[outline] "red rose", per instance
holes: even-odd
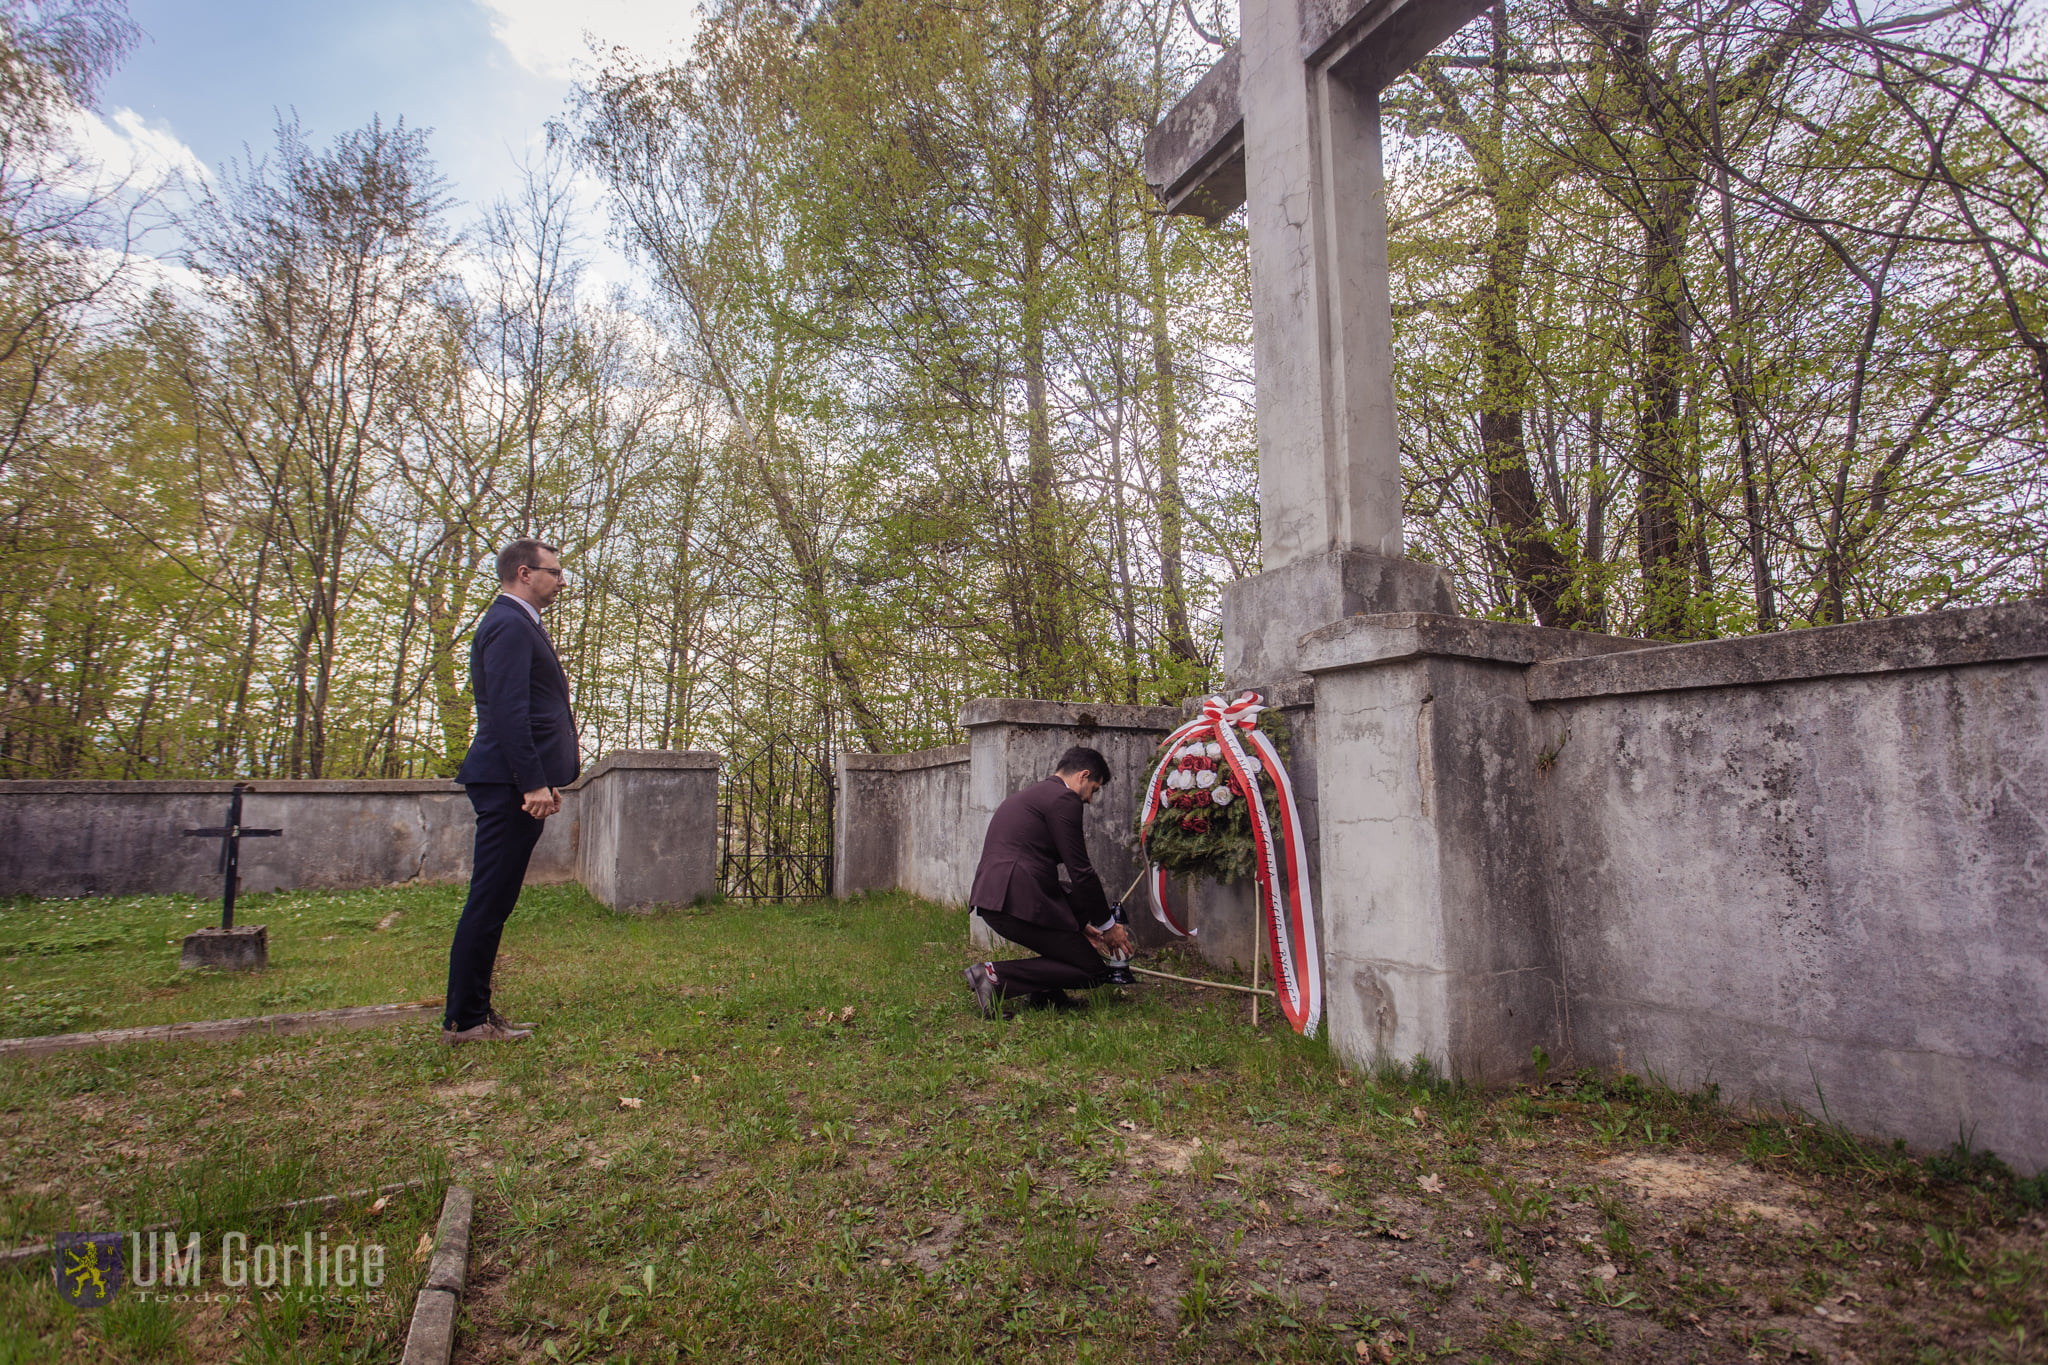
[[[1206,815],[1198,814],[1191,814],[1183,817],[1181,822],[1183,830],[1189,833],[1199,835],[1208,833],[1210,829],[1210,822]]]

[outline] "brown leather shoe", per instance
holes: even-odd
[[[514,1022],[507,1019],[494,1008],[488,1011],[487,1022],[494,1024],[511,1031],[523,1031],[528,1033],[532,1032],[539,1026],[532,1022]]]
[[[442,1029],[443,1044],[453,1045],[471,1042],[511,1042],[522,1041],[532,1036],[531,1031],[506,1027],[501,1024],[488,1020],[483,1023],[467,1029],[459,1030]]]

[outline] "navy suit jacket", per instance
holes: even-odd
[[[1088,857],[1083,830],[1084,801],[1057,777],[1051,777],[1013,794],[998,807],[991,820],[970,895],[970,904],[977,909],[1005,912],[1037,925],[1071,931],[1108,922],[1110,914],[1104,891]],[[1055,867],[1064,864],[1069,884],[1062,886]]]
[[[455,780],[464,784],[504,783],[524,792],[572,783],[581,769],[576,727],[570,708],[567,678],[546,635],[518,601],[500,594],[485,612],[473,636],[470,667],[478,728]]]

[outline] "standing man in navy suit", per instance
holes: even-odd
[[[531,1027],[512,1025],[491,1006],[491,977],[503,928],[517,902],[529,860],[547,818],[561,810],[558,788],[575,780],[580,767],[576,725],[569,706],[568,683],[540,616],[565,585],[556,547],[531,539],[518,539],[496,557],[501,591],[479,621],[472,643],[470,672],[478,727],[456,779],[465,785],[477,819],[470,891],[451,946],[442,1038],[449,1045],[475,1041],[518,1041],[531,1036]]]

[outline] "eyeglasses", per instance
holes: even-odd
[[[535,572],[544,572],[554,574],[558,579],[565,578],[564,570],[556,567],[540,566],[524,566]]]

